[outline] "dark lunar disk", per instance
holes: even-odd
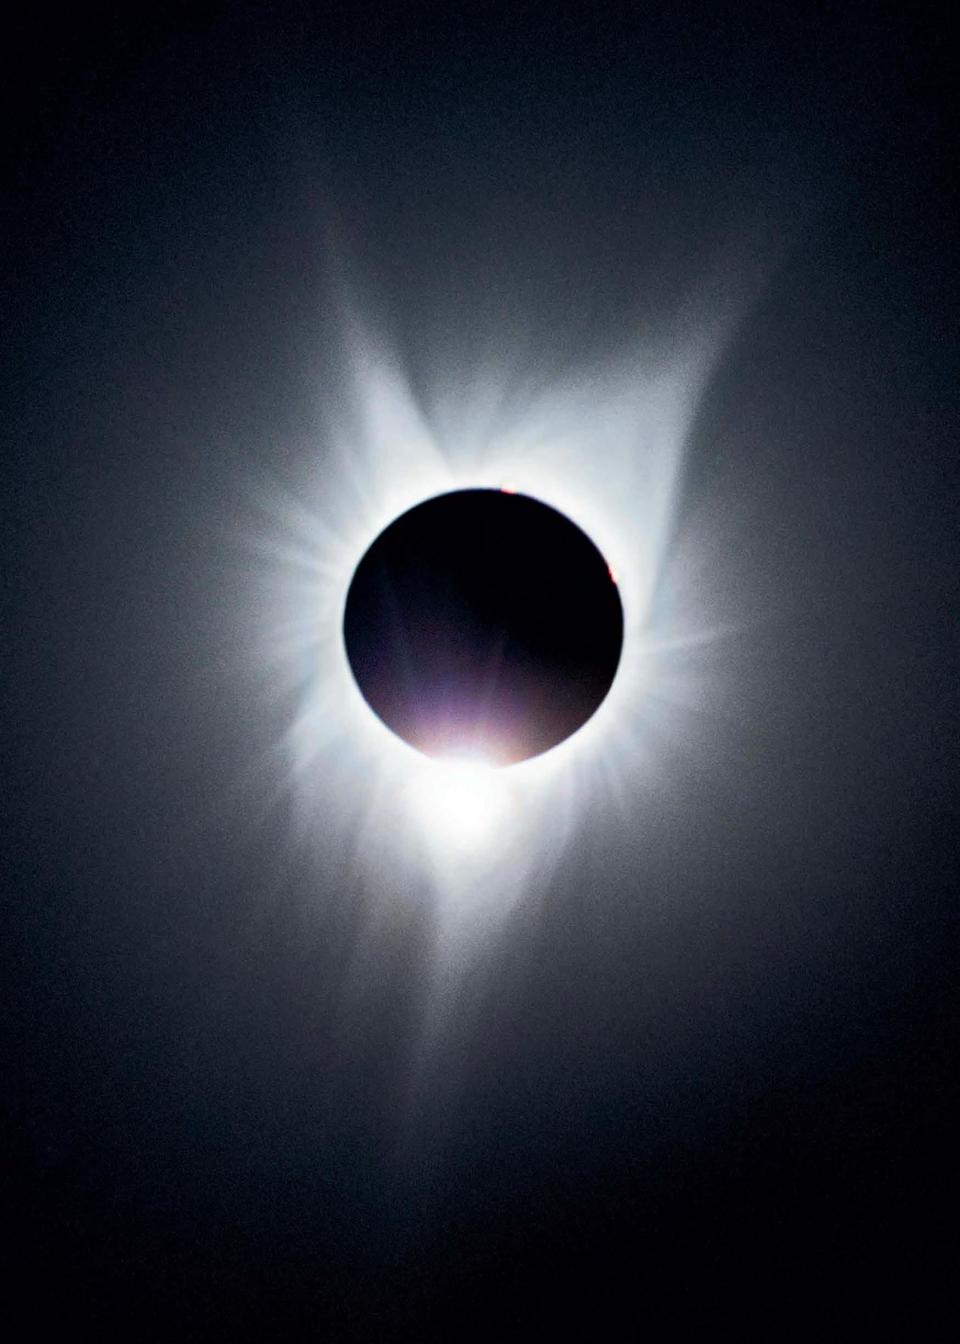
[[[382,532],[360,560],[347,596],[343,627],[347,656],[361,693],[376,715],[403,740],[432,757],[479,756],[501,766],[538,755],[565,740],[592,716],[612,686],[624,637],[620,597],[605,560],[591,540],[564,515],[531,497],[494,489],[470,489],[437,496],[404,513]]]

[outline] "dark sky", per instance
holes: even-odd
[[[303,4],[254,13],[241,5],[158,7],[156,15],[26,10],[7,26],[9,181],[5,218],[2,497],[4,876],[2,1078],[7,1307],[27,1339],[60,1321],[72,1336],[165,1340],[944,1339],[955,1316],[956,797],[957,71],[932,8],[845,5],[718,12],[639,7],[630,22],[533,5],[357,10]],[[281,737],[291,714],[246,655],[258,564],[236,542],[252,525],[251,482],[278,481],[290,496],[325,467],[316,408],[337,398],[338,256],[428,412],[436,384],[500,347],[525,349],[512,391],[604,367],[687,303],[718,254],[764,277],[705,390],[689,439],[671,554],[699,551],[698,607],[738,632],[722,645],[723,713],[705,710],[663,746],[662,786],[583,808],[579,837],[548,886],[468,973],[462,1010],[449,1028],[447,1085],[422,1100],[423,1124],[397,1146],[427,936],[414,917],[396,922],[360,995],[345,975],[373,894],[331,829],[321,847],[292,843],[289,798],[253,799],[241,784]]]

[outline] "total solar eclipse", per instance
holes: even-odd
[[[617,587],[602,553],[573,521],[541,501],[505,490],[467,488],[428,499],[398,517],[373,542],[359,562],[347,594],[343,626],[346,654],[359,690],[376,716],[401,739],[428,756],[508,765],[540,754],[566,740],[596,712],[614,681],[623,643],[623,612]]]

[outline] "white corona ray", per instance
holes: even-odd
[[[292,800],[300,842],[316,847],[319,869],[342,862],[363,881],[368,919],[390,918],[404,904],[415,903],[435,929],[432,1002],[435,1013],[478,940],[495,931],[520,901],[540,895],[576,835],[588,799],[595,806],[623,791],[635,796],[648,777],[656,750],[657,662],[663,649],[677,647],[677,630],[661,628],[654,601],[673,529],[684,446],[706,382],[741,305],[732,288],[704,300],[702,311],[652,335],[614,366],[510,391],[510,351],[499,365],[464,370],[455,390],[433,389],[429,415],[420,407],[386,341],[372,338],[345,305],[342,333],[347,379],[317,424],[316,473],[296,500],[267,489],[271,518],[261,544],[273,567],[258,617],[263,665],[289,716],[280,751],[282,786]],[[351,677],[342,636],[343,604],[356,564],[373,539],[399,514],[434,494],[472,486],[511,488],[544,501],[569,517],[599,546],[618,582],[626,620],[622,658],[614,684],[600,709],[573,737],[540,757],[498,771],[480,761],[429,761],[398,739],[371,713]],[[702,611],[689,642],[710,639],[711,613]]]

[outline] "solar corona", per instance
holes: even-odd
[[[261,775],[270,797],[289,796],[291,839],[326,869],[340,855],[361,882],[369,904],[371,942],[393,918],[425,918],[436,942],[429,964],[438,982],[454,984],[475,951],[521,908],[546,898],[560,866],[639,792],[660,789],[668,746],[689,732],[703,692],[705,651],[715,647],[693,549],[673,545],[683,452],[704,385],[736,310],[735,296],[712,296],[702,323],[660,343],[653,330],[603,370],[542,381],[511,402],[506,350],[484,368],[469,367],[415,395],[398,351],[347,302],[344,397],[317,421],[316,440],[324,449],[293,492],[266,481],[260,499],[268,523],[256,546],[271,561],[260,586],[254,647],[281,730]]]

